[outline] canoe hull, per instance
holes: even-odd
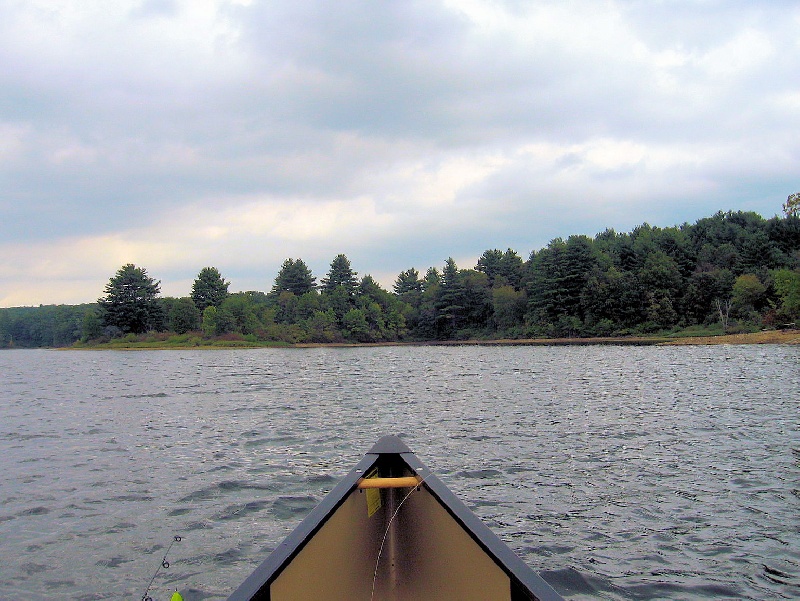
[[[242,585],[228,601],[262,600],[275,601],[306,599],[332,600],[387,599],[398,601],[426,599],[491,601],[530,600],[554,601],[561,598],[456,498],[400,440],[394,437],[385,437],[380,440],[361,461]],[[421,482],[417,487],[360,489],[357,484],[366,475],[392,478],[416,476]]]

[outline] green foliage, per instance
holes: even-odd
[[[163,324],[163,315],[162,308],[158,301],[158,295],[160,291],[160,283],[149,277],[145,269],[131,264],[126,264],[118,270],[105,287],[105,296],[98,300],[104,326],[116,327],[123,333],[140,333],[150,330],[159,330]]]
[[[475,270],[486,274],[490,288],[499,287],[510,285],[519,291],[521,285],[524,267],[521,257],[513,250],[509,248],[504,252],[497,249],[489,250],[485,251],[478,261]]]
[[[191,297],[185,297],[173,300],[169,305],[167,312],[167,329],[178,334],[182,334],[199,329],[201,320],[201,312]]]
[[[332,293],[338,289],[342,290],[349,296],[353,296],[358,286],[357,273],[352,270],[349,259],[343,254],[339,254],[333,260],[330,265],[330,269],[326,278],[322,279],[321,283],[325,292]]]
[[[756,275],[752,274],[743,274],[736,279],[732,288],[732,298],[733,306],[737,313],[740,317],[749,321],[757,321],[759,317],[752,315],[762,309],[766,303],[766,288]]]
[[[314,291],[309,291],[298,298],[294,306],[296,322],[301,322],[311,317],[315,312],[320,310],[322,307],[320,295]]]
[[[774,288],[780,304],[778,308],[778,318],[784,322],[795,322],[800,316],[800,270],[794,271],[787,269],[772,271],[771,275],[774,283]]]
[[[526,308],[527,300],[524,292],[516,290],[512,285],[505,285],[493,288],[492,293],[492,311],[494,326],[498,332],[510,333],[522,324]]]
[[[205,267],[199,273],[192,286],[191,297],[198,311],[202,313],[208,306],[220,307],[229,294],[228,289],[230,282],[226,282],[216,267]]]
[[[288,292],[298,297],[313,291],[316,289],[316,279],[304,262],[300,259],[295,260],[290,258],[285,260],[275,280],[271,293],[272,297],[278,297],[283,293]]]
[[[20,307],[0,309],[0,348],[62,347],[71,345],[82,338],[84,315],[89,309],[96,309],[96,305],[41,305],[37,307]]]
[[[209,306],[203,311],[202,320],[202,330],[205,336],[209,338],[217,334],[217,308],[213,306]]]
[[[484,273],[488,278],[490,286],[493,286],[496,278],[500,277],[501,263],[503,256],[503,252],[497,249],[492,249],[484,252],[478,260],[475,269],[480,272]],[[503,282],[502,285],[508,282]]]
[[[96,305],[27,307],[0,309],[0,347],[54,346],[105,341],[113,347],[125,345],[253,345],[310,342],[354,342],[540,336],[604,336],[692,329],[699,331],[737,331],[795,322],[800,314],[800,217],[792,215],[765,220],[753,212],[720,212],[693,225],[659,228],[644,224],[625,234],[609,229],[592,238],[577,236],[555,239],[524,262],[514,250],[486,250],[473,269],[460,269],[450,257],[440,271],[430,266],[422,277],[414,267],[399,273],[390,293],[367,274],[359,282],[345,254],[336,256],[319,292],[314,277],[301,260],[286,259],[269,294],[257,291],[229,294],[227,283],[215,268],[203,268],[192,289],[194,298],[159,298],[159,283],[148,277],[146,271],[129,264],[119,270]],[[189,334],[201,328],[205,338]],[[207,303],[202,312],[195,302]]]
[[[242,293],[238,293],[230,296],[223,303],[218,314],[218,322],[222,313],[226,319],[232,319],[232,323],[226,323],[225,328],[228,332],[234,332],[246,335],[255,335],[262,326],[262,322],[259,318],[259,308],[250,297]]]
[[[355,307],[355,300],[351,294],[344,286],[338,286],[332,289],[327,289],[323,292],[321,301],[327,309],[331,310],[335,317],[338,328],[342,326],[344,315],[353,308]]]
[[[303,324],[309,342],[322,343],[335,342],[341,340],[341,335],[337,328],[337,320],[332,308],[325,311],[315,311],[313,315]]]
[[[786,202],[784,203],[783,208],[784,212],[787,217],[796,217],[800,216],[800,193],[794,193],[789,195]]]
[[[343,316],[342,323],[342,332],[345,338],[361,342],[368,342],[373,341],[364,310],[358,309],[352,309]]]
[[[426,292],[440,286],[442,282],[442,277],[438,270],[434,267],[430,267],[427,271],[424,279],[422,283],[422,289]]]
[[[414,306],[418,304],[423,288],[423,281],[419,278],[419,273],[416,269],[412,268],[399,274],[393,286],[394,293],[405,301]]]
[[[459,271],[454,259],[450,256],[445,264],[435,298],[434,306],[436,313],[436,332],[438,338],[449,338],[464,325],[465,308],[464,304],[465,296],[465,290],[459,275]]]
[[[279,323],[286,323],[284,324],[295,323],[297,320],[297,313],[298,299],[296,295],[289,291],[282,291],[278,296],[276,302],[276,311],[275,320]]]
[[[202,323],[201,327],[204,334],[207,338],[221,336],[234,333],[241,334],[239,330],[236,318],[229,308],[223,306],[219,308],[212,306],[208,306],[203,312]]]
[[[14,344],[12,342],[13,338],[11,331],[11,319],[9,315],[9,311],[7,310],[0,309],[0,348],[8,348]]]
[[[84,342],[100,338],[103,332],[103,327],[100,315],[96,307],[93,307],[86,310],[83,317],[81,333],[81,340]]]

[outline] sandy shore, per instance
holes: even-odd
[[[800,344],[800,330],[779,330],[742,334],[696,337],[607,337],[585,338],[546,338],[450,341],[433,341],[409,343],[367,343],[363,344],[341,343],[329,343],[325,344],[307,343],[292,345],[296,347],[344,346],[402,346],[406,345],[431,346],[483,345],[487,346],[514,345],[659,345],[714,345],[727,344],[731,345],[754,344]]]
[[[689,345],[693,344],[697,345],[718,344],[800,344],[800,330],[794,329],[790,330],[781,330],[765,331],[748,334],[739,334],[709,337],[694,337],[674,339],[663,344],[678,345]]]

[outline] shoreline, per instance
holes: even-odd
[[[220,350],[270,348],[298,349],[303,348],[323,348],[417,346],[587,346],[594,345],[651,346],[718,345],[731,345],[776,344],[789,345],[800,344],[800,329],[774,330],[751,333],[708,336],[647,336],[625,337],[501,339],[485,340],[460,340],[405,342],[355,343],[306,343],[290,344],[250,343],[217,345],[213,344],[189,345],[172,345],[149,342],[122,344],[106,344],[94,346],[62,347],[53,350],[117,350],[124,351],[147,350]]]
[[[779,344],[800,344],[800,330],[774,330],[741,334],[730,334],[714,336],[653,336],[574,338],[546,338],[443,341],[368,343],[303,343],[292,345],[290,348],[343,347],[396,346],[570,346],[607,345],[640,346],[724,345]]]

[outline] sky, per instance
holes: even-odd
[[[485,250],[513,248],[524,259],[556,237],[632,229],[645,222],[661,227],[691,223],[720,211],[754,211],[767,218],[778,215],[788,195],[800,189],[800,2],[719,0],[447,0],[443,1],[169,0],[0,0],[0,307],[94,302],[121,265],[134,263],[160,282],[163,296],[186,296],[202,267],[217,267],[235,291],[270,289],[285,258],[302,258],[319,280],[337,254],[345,253],[359,276],[370,274],[389,290],[400,271],[443,266],[448,257],[470,269]]]

